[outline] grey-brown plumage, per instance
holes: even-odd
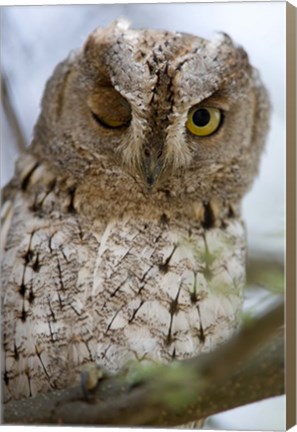
[[[167,362],[175,358],[182,359],[212,349],[232,335],[239,322],[245,276],[245,231],[240,216],[240,202],[256,175],[268,125],[269,105],[266,92],[243,49],[236,47],[227,35],[218,35],[212,42],[190,35],[150,30],[131,30],[121,21],[105,29],[96,29],[81,49],[59,65],[47,84],[32,144],[18,162],[14,178],[5,189],[2,213],[2,299],[4,392],[6,400],[22,398],[52,389],[71,385],[78,377],[83,364],[94,361],[112,371],[117,371],[131,359]],[[220,117],[216,130],[208,135],[197,135],[188,128],[189,114],[194,107],[205,115],[205,108],[214,108]]]

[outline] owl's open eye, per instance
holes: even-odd
[[[90,109],[93,119],[101,126],[111,129],[115,129],[119,128],[126,127],[130,124],[131,118],[131,109],[130,105],[127,100],[111,87],[104,87],[99,89],[88,97],[87,103]]]
[[[209,107],[195,107],[190,110],[188,114],[188,118],[186,124],[187,129],[193,134],[197,136],[208,136],[214,133],[220,126],[222,122],[222,113],[220,109]]]

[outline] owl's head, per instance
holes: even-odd
[[[242,48],[236,46],[226,34],[218,34],[210,41],[187,34],[152,30],[130,30],[125,22],[119,21],[104,29],[99,28],[90,35],[82,49],[57,67],[46,88],[40,118],[36,127],[33,148],[49,160],[59,169],[79,180],[91,176],[94,184],[106,176],[106,182],[116,182],[119,194],[122,185],[145,195],[156,196],[164,191],[177,197],[208,200],[216,196],[228,201],[239,201],[250,186],[256,174],[268,127],[269,105],[267,94],[255,70],[249,63],[248,56]]]

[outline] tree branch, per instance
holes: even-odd
[[[263,316],[256,319],[250,324],[244,327],[235,337],[212,353],[199,356],[190,360],[178,361],[166,366],[161,365],[139,369],[137,379],[131,380],[124,375],[119,375],[101,380],[92,395],[91,401],[87,401],[83,398],[81,389],[76,387],[60,391],[56,391],[25,400],[10,402],[4,405],[3,418],[5,424],[50,424],[118,425],[133,426],[151,425],[158,426],[176,426],[266,398],[284,394],[284,348],[282,327],[284,320],[284,305],[282,301]]]
[[[10,95],[9,90],[8,80],[6,76],[2,72],[1,81],[1,85],[2,103],[4,111],[7,117],[9,123],[17,145],[17,149],[19,153],[23,152],[26,148],[26,140],[19,121],[12,103]]]

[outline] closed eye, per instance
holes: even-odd
[[[112,119],[104,118],[106,119],[101,118],[95,113],[92,110],[91,112],[92,116],[96,123],[105,128],[110,129],[116,129],[124,127],[128,127],[130,123],[130,121],[128,122],[119,121]]]
[[[90,94],[87,100],[87,104],[91,112],[93,120],[102,127],[109,129],[116,129],[129,126],[132,117],[130,104],[121,94],[112,87],[99,87]]]

